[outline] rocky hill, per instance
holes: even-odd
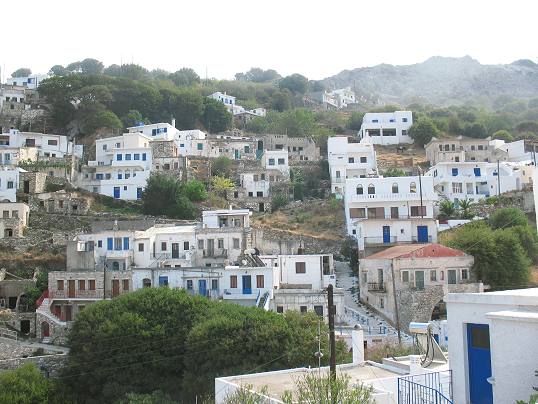
[[[509,96],[518,99],[528,99],[538,97],[538,65],[529,60],[520,60],[507,65],[484,65],[468,56],[459,58],[433,57],[419,64],[395,66],[386,64],[343,71],[332,77],[326,78],[324,82],[327,88],[351,86],[367,103],[382,104],[394,103],[405,105],[415,102],[428,103],[439,105],[456,105],[471,102],[486,105],[493,105],[496,98]]]

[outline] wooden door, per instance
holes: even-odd
[[[75,280],[68,280],[68,297],[71,298],[75,298]]]
[[[112,282],[112,297],[115,297],[119,295],[119,280],[117,279],[113,279]]]

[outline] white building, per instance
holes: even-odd
[[[370,246],[389,246],[401,243],[422,243],[437,242],[437,228],[434,213],[434,205],[438,198],[434,190],[432,177],[412,177],[366,178],[354,178],[346,180],[345,191],[345,210],[347,230],[348,234],[357,238],[360,251]]]
[[[353,92],[349,86],[345,88],[332,90],[331,92],[336,100],[339,109],[346,108],[351,104],[357,104],[356,97],[354,91]]]
[[[9,134],[1,135],[0,150],[4,147],[15,148],[36,148],[39,157],[44,158],[52,157],[59,158],[63,158],[74,153],[76,157],[81,158],[83,153],[83,145],[78,145],[74,146],[73,142],[69,141],[67,137],[61,135],[26,132],[21,132],[15,129],[10,129]]]
[[[527,401],[537,383],[536,373],[538,353],[536,338],[538,331],[538,288],[484,293],[457,293],[448,295],[447,302],[449,329],[450,364],[453,379],[454,403],[493,403],[497,404],[513,403],[519,400]]]
[[[151,139],[141,133],[127,133],[120,136],[96,140],[96,160],[88,162],[88,168],[83,170],[80,186],[90,191],[113,197],[117,199],[132,200],[140,199],[149,177],[152,165],[152,149],[149,143]]]
[[[36,89],[42,81],[51,77],[47,74],[31,74],[33,75],[22,77],[12,77],[8,78],[6,82],[8,85],[21,86],[26,87],[29,89]]]
[[[18,168],[2,167],[0,170],[0,202],[16,202],[16,193],[19,186],[19,173],[25,170]]]
[[[377,176],[377,168],[376,155],[373,144],[369,142],[353,143],[349,143],[348,138],[341,136],[328,138],[328,159],[331,182],[331,192],[341,199],[345,192],[345,183],[347,178],[360,178],[373,177]]]
[[[208,96],[208,98],[211,98],[221,102],[225,105],[230,112],[232,111],[235,106],[236,101],[236,97],[226,94],[226,92],[223,93],[218,91]]]
[[[0,202],[0,210],[1,214],[0,219],[0,238],[23,237],[24,231],[28,224],[30,207],[25,203],[19,202]]]
[[[433,178],[435,190],[448,199],[454,202],[467,199],[470,201],[475,201],[522,188],[522,171],[516,168],[509,163],[502,163],[472,162],[443,162],[431,167],[424,177]],[[497,174],[498,166],[500,169],[500,175]]]
[[[363,118],[363,122],[359,134],[359,139],[369,139],[373,144],[382,145],[389,145],[414,142],[408,134],[409,129],[413,123],[412,111],[396,111],[392,113],[381,112],[383,113],[366,113]]]
[[[243,122],[247,122],[254,117],[262,117],[266,116],[267,112],[265,108],[259,107],[249,110],[246,109],[242,106],[236,104],[236,97],[229,95],[225,92],[215,92],[207,97],[218,101],[224,104],[228,110],[233,116],[243,120]]]
[[[275,169],[280,171],[284,175],[289,178],[290,171],[289,166],[289,158],[287,150],[265,150],[262,159],[262,166],[267,169]]]

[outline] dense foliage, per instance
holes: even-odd
[[[10,403],[27,404],[48,403],[49,401],[50,385],[48,381],[33,364],[26,364],[13,371],[8,371],[0,372],[0,403]]]
[[[73,388],[73,394],[77,401],[83,403],[113,402],[129,393],[150,394],[159,390],[175,399],[181,398],[186,402],[193,402],[193,397],[212,393],[214,377],[318,364],[313,354],[317,351],[318,319],[314,314],[287,313],[283,315],[259,309],[213,301],[200,297],[191,297],[185,291],[165,288],[147,288],[114,299],[93,304],[78,315],[69,336],[71,348],[68,364],[63,376]],[[347,350],[339,344],[339,359],[343,359]],[[321,338],[323,351],[327,353],[327,338]],[[326,335],[327,327],[322,323],[322,335]]]

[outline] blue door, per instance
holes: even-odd
[[[474,168],[474,174],[476,177],[480,177],[481,175],[481,169],[479,167],[475,167],[477,168]]]
[[[243,294],[250,294],[252,293],[251,280],[251,276],[249,275],[244,275],[242,276]]]
[[[469,372],[470,404],[493,404],[492,388],[491,384],[486,379],[492,376],[491,367],[491,358],[489,332],[489,326],[484,324],[473,324],[469,323],[467,327],[468,365]]]
[[[137,199],[141,199],[142,195],[142,188],[137,188]]]
[[[428,227],[426,226],[417,226],[417,234],[418,236],[417,241],[420,243],[427,243],[428,241]]]
[[[200,279],[198,282],[199,295],[206,296],[207,294],[207,284],[205,279]]]
[[[119,199],[120,197],[120,187],[114,187],[114,197],[115,199]]]
[[[389,243],[391,242],[390,237],[390,226],[383,226],[383,243]]]

